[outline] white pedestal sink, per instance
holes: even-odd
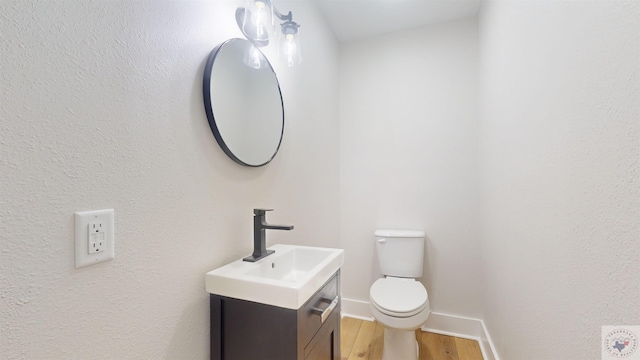
[[[213,294],[291,309],[298,309],[326,282],[340,269],[344,262],[344,250],[340,249],[286,245],[279,244],[268,248],[276,252],[256,262],[247,262],[240,259],[206,274],[206,291]]]

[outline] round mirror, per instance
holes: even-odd
[[[281,92],[275,72],[262,52],[245,39],[231,39],[219,45],[211,52],[204,70],[203,92],[205,109],[209,124],[218,143],[226,154],[239,164],[256,167],[266,165],[275,157],[281,143],[284,129],[284,112]]]

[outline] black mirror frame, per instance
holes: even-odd
[[[282,112],[282,127],[278,144],[272,156],[265,162],[261,164],[248,164],[237,157],[225,143],[216,124],[211,101],[211,73],[215,59],[222,48],[228,43],[234,40],[248,40],[236,38],[232,38],[225,41],[215,47],[211,52],[209,56],[204,69],[203,84],[203,97],[205,110],[209,125],[217,142],[227,156],[240,165],[251,167],[260,167],[269,163],[274,159],[278,152],[282,143],[284,131],[285,119],[285,114],[282,94],[278,78],[275,76],[276,83],[278,90]],[[265,62],[271,71],[275,74],[273,67],[265,56]]]

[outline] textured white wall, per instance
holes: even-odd
[[[373,232],[377,228],[425,230],[427,237],[425,272],[423,279],[434,311],[476,317],[480,315],[479,238],[477,203],[477,22],[470,19],[341,45],[340,64],[341,227],[340,238],[347,260],[343,268],[343,297],[368,302],[370,285],[379,275],[375,265]]]
[[[222,154],[208,128],[201,98],[202,70],[210,49],[227,38],[240,36],[232,16],[238,3],[225,1],[0,1],[2,92],[0,126],[0,353],[3,358],[208,358],[208,306],[203,273],[251,251],[251,208],[267,206],[276,208],[269,221],[296,224],[294,232],[269,233],[270,242],[344,247],[347,251],[343,288],[344,296],[365,301],[375,275],[372,234],[376,227],[423,228],[428,234],[425,281],[435,311],[483,317],[504,359],[597,358],[601,324],[640,324],[639,163],[640,73],[639,4],[631,2],[493,2],[483,8],[480,26],[481,127],[479,132],[483,216],[477,209],[478,133],[476,102],[477,48],[474,21],[464,21],[343,45],[340,67],[337,44],[313,5],[305,2],[286,2],[303,24],[305,63],[290,70],[274,61],[275,49],[267,49],[281,81],[286,109],[285,139],[275,162],[261,169],[241,168]],[[76,271],[73,262],[73,211],[109,208],[116,209],[116,259]],[[482,266],[478,239],[479,221],[483,221]],[[343,124],[338,124],[338,73],[341,77],[340,116]],[[103,343],[88,342],[88,333],[107,340]],[[478,301],[484,281],[484,304]]]
[[[285,137],[279,154],[270,165],[259,169],[240,167],[224,155],[209,130],[202,102],[202,73],[206,59],[213,46],[231,37],[241,37],[234,18],[236,3],[228,1],[67,1],[7,0],[0,2],[0,57],[2,98],[0,122],[0,358],[56,359],[137,358],[206,359],[209,353],[208,297],[204,289],[204,273],[252,251],[252,207],[274,207],[269,221],[295,224],[295,231],[268,233],[269,242],[339,246],[337,236],[339,191],[337,65],[338,46],[319,13],[310,3],[287,3],[305,29],[305,62],[292,70],[274,62],[284,95],[286,119]],[[74,269],[73,212],[107,208],[115,208],[116,254],[115,260],[78,270]]]
[[[484,318],[502,359],[600,359],[601,325],[640,325],[640,109],[640,5],[637,1],[521,2],[498,1],[484,4],[480,19],[480,69],[482,89],[480,132],[483,231],[482,252],[484,291]]]

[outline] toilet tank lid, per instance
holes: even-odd
[[[379,230],[374,231],[374,235],[377,237],[405,238],[425,238],[425,232],[416,230]]]

